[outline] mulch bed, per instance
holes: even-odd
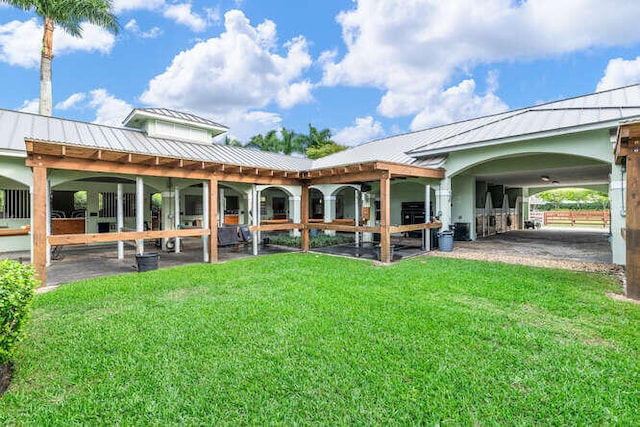
[[[0,365],[0,396],[2,396],[9,386],[11,381],[13,372],[13,368],[12,364],[7,364],[5,365]]]

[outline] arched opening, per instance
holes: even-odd
[[[609,231],[607,214],[600,214],[601,221],[599,229],[586,230],[576,227],[563,229],[552,227],[546,230],[546,234],[535,234],[537,225],[544,227],[544,217],[530,208],[535,195],[547,190],[556,190],[560,188],[586,188],[608,193],[612,167],[610,163],[591,158],[564,153],[558,154],[525,153],[491,158],[462,169],[451,177],[451,221],[455,226],[468,224],[471,228],[471,239],[488,239],[487,245],[500,241],[508,255],[523,253],[533,256],[552,253],[554,257],[611,262],[611,246],[607,240]],[[593,216],[575,221],[567,216],[566,223],[587,223]],[[499,246],[487,247],[487,251],[501,251]],[[565,220],[555,219],[557,225]],[[597,249],[599,255],[590,255]],[[573,232],[573,236],[567,236],[567,232]],[[536,247],[538,252],[533,252]]]

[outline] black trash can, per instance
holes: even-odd
[[[439,250],[443,252],[451,252],[453,249],[453,241],[454,231],[443,231],[438,234],[439,240],[438,239],[439,246]]]
[[[136,255],[137,266],[138,272],[144,272],[158,269],[158,264],[159,256],[157,252],[147,252],[149,253],[137,254]]]

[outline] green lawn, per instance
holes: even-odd
[[[14,383],[0,401],[0,424],[36,425],[101,424],[109,425],[318,424],[379,424],[640,425],[640,305],[609,299],[604,292],[621,292],[620,286],[607,276],[433,257],[408,260],[391,266],[377,267],[368,262],[308,254],[283,254],[212,265],[199,265],[78,282],[37,297],[27,339],[21,347]]]

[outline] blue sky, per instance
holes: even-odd
[[[246,142],[252,135],[283,127],[306,133],[308,123],[333,130],[336,142],[353,145],[381,137],[640,82],[640,33],[636,30],[640,4],[637,0],[482,0],[355,0],[231,0],[227,1],[147,0],[115,0],[113,4],[122,28],[118,36],[85,25],[83,39],[73,39],[57,28],[54,38],[53,85],[54,116],[117,125],[133,107],[164,107],[192,112],[230,126],[230,135]],[[37,112],[41,23],[34,15],[0,4],[0,108]]]

